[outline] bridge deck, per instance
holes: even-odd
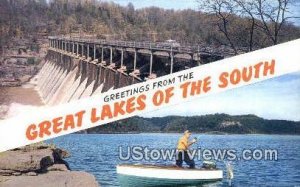
[[[145,49],[147,50],[162,51],[178,53],[195,54],[212,54],[217,55],[224,56],[225,51],[218,49],[214,49],[211,47],[204,46],[202,45],[192,46],[181,45],[177,47],[173,47],[171,43],[169,44],[165,42],[146,42],[124,41],[113,40],[91,39],[74,38],[62,37],[52,36],[48,38],[54,40],[59,40],[69,42],[81,43],[94,45],[107,46],[125,48]],[[233,55],[230,51],[226,51],[226,55]]]

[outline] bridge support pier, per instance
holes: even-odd
[[[136,69],[137,61],[137,50],[135,48],[134,53],[134,70],[133,71],[137,70]]]
[[[76,56],[78,56],[79,52],[79,44],[77,42],[76,48],[77,48],[76,52]]]
[[[121,68],[123,68],[124,58],[124,51],[122,47],[121,52]]]
[[[89,60],[89,43],[87,46],[87,55],[86,58],[88,62]]]
[[[170,68],[170,74],[174,73],[173,72],[174,56],[173,51],[171,51],[170,56],[171,60],[170,58],[171,61]]]
[[[93,60],[97,59],[96,58],[96,45],[94,43],[94,46],[93,51],[94,49]]]
[[[197,57],[196,61],[198,66],[202,65],[201,64],[201,57],[200,53],[197,53]]]
[[[149,76],[153,75],[152,74],[153,62],[153,52],[151,49],[150,56],[150,65]]]
[[[104,50],[102,45],[101,47],[101,63],[103,63],[104,59]]]
[[[110,64],[114,63],[113,62],[113,49],[114,48],[110,47]]]

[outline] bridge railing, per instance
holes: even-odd
[[[66,41],[91,44],[113,46],[117,47],[132,48],[151,49],[155,50],[168,51],[172,51],[176,52],[194,54],[205,53],[209,54],[220,55],[220,56],[224,55],[225,51],[220,51],[216,50],[211,47],[196,45],[198,46],[189,45],[185,46],[181,45],[174,47],[173,48],[172,43],[158,42],[147,42],[126,41],[115,40],[93,39],[84,39],[77,37],[52,36],[48,38],[51,39],[62,40]],[[233,55],[233,53],[229,51],[226,51],[227,56],[228,55]]]

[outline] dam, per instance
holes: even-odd
[[[216,51],[208,50],[199,46],[189,46],[173,45],[172,43],[160,42],[155,43],[147,42],[117,41],[111,41],[96,39],[88,39],[53,36],[49,38],[49,47],[45,58],[43,67],[35,77],[37,88],[45,104],[50,105],[56,105],[61,103],[65,103],[82,98],[103,93],[109,90],[118,88],[144,81],[208,63],[224,58],[221,54]]]

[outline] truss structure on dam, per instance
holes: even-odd
[[[220,53],[211,49],[198,46],[182,46],[178,44],[162,42],[158,43],[125,41],[111,41],[95,39],[70,38],[53,36],[49,38],[49,47],[44,66],[37,77],[42,96],[45,102],[51,105],[68,102],[77,99],[108,91],[108,90],[123,87],[132,84],[183,70],[218,60],[224,58]]]

